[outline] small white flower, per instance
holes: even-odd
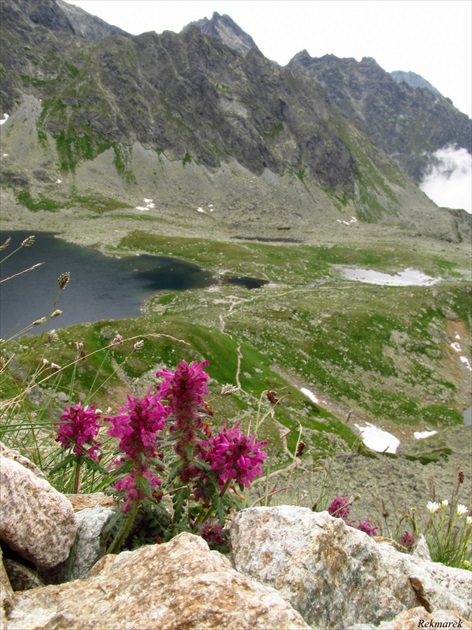
[[[450,504],[446,498],[445,500],[443,500],[439,506],[439,509],[443,509],[447,507]]]
[[[142,348],[144,344],[144,340],[140,340],[134,344],[134,350],[138,351]]]
[[[472,523],[472,516],[468,516],[467,515],[466,520],[467,525],[471,525]]]
[[[439,505],[437,502],[433,502],[429,501],[426,506],[428,510],[431,514],[433,514],[438,511],[439,507]]]
[[[468,513],[468,510],[466,506],[462,504],[458,504],[457,507],[457,516],[460,517],[463,515]]]

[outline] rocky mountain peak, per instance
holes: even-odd
[[[196,27],[205,35],[219,40],[227,46],[240,53],[245,54],[252,49],[258,49],[252,37],[237,25],[230,16],[225,14],[221,15],[215,11],[211,19],[205,18],[191,23],[182,30],[184,31],[193,26]]]
[[[110,25],[103,20],[88,13],[80,8],[60,0],[20,0],[2,0],[0,18],[2,25],[6,26],[11,23],[19,24],[22,20],[28,31],[33,27],[44,28],[52,32],[66,33],[71,36],[76,36],[89,40],[99,40],[111,34],[129,36],[129,34],[115,26]]]
[[[434,93],[440,94],[439,90],[436,88],[428,81],[421,76],[413,72],[409,71],[404,71],[398,70],[390,73],[393,79],[399,83],[405,83],[410,86],[414,88],[424,88],[428,89]]]
[[[344,116],[370,137],[372,142],[394,158],[406,172],[417,181],[421,180],[429,166],[427,154],[432,153],[449,144],[464,148],[471,152],[471,120],[454,107],[451,101],[433,90],[414,90],[408,80],[400,82],[382,68],[373,58],[365,57],[359,62],[352,58],[339,58],[330,54],[319,58],[313,58],[305,51],[301,51],[289,62],[288,68],[304,72],[319,82],[326,91],[331,102],[339,108]]]

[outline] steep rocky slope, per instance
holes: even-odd
[[[250,46],[244,54],[222,42],[221,28],[217,39],[205,36],[197,26],[190,26],[180,34],[148,32],[136,37],[111,33],[96,19],[53,0],[6,0],[1,4],[2,66],[3,86],[0,105],[11,117],[2,127],[4,203],[9,207],[18,202],[33,210],[65,208],[100,194],[113,196],[115,203],[136,204],[139,197],[159,195],[163,203],[194,209],[206,199],[225,206],[224,219],[234,224],[273,225],[289,230],[297,222],[301,234],[318,225],[356,217],[360,221],[392,223],[458,240],[464,218],[436,208],[395,163],[365,135],[361,115],[357,127],[344,117],[319,82],[294,63],[285,69],[266,59],[257,48]],[[244,33],[225,15],[217,23],[225,25],[227,40],[242,41]]]
[[[302,51],[291,60],[288,67],[294,70],[302,70],[322,84],[332,102],[337,105],[345,117],[352,122],[368,136],[374,144],[396,159],[399,164],[417,181],[421,180],[429,163],[427,155],[447,145],[456,145],[472,152],[472,133],[471,120],[455,108],[449,99],[422,87],[414,88],[404,82],[399,83],[371,58],[364,58],[359,62],[352,58],[342,59],[330,54],[320,58],[311,58],[307,51]]]

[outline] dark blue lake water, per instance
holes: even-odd
[[[71,275],[70,282],[61,294],[55,307],[63,311],[61,316],[50,321],[48,329],[104,319],[116,319],[138,316],[145,300],[162,290],[181,290],[207,287],[217,283],[218,279],[211,273],[195,265],[177,259],[146,255],[121,258],[106,256],[95,250],[74,245],[55,237],[53,233],[15,232],[1,232],[0,237],[1,245],[9,235],[13,239],[8,248],[0,252],[0,262],[30,235],[35,235],[35,244],[30,247],[24,247],[10,258],[0,264],[0,315],[0,337],[7,338],[21,330],[35,320],[49,315],[59,291],[57,279],[60,274],[68,271]],[[252,288],[259,288],[264,282],[256,279],[233,277],[224,281]],[[20,275],[10,280],[4,280],[38,263],[45,263],[31,271]],[[27,333],[41,332],[43,326],[37,326]]]

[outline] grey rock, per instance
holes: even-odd
[[[423,533],[419,538],[414,547],[413,553],[412,554],[412,558],[416,558],[416,559],[430,562],[432,561],[430,552],[425,538]]]
[[[6,616],[5,609],[11,605],[13,598],[13,590],[3,563],[3,553],[0,545],[0,628],[6,627]]]
[[[135,628],[169,630],[192,628],[203,630],[299,630],[310,630],[302,618],[275,589],[263,585],[235,571],[223,555],[210,550],[202,538],[183,532],[166,544],[144,546],[134,552],[124,552],[116,556],[105,556],[93,570],[93,575],[86,579],[15,594],[13,607],[8,616],[8,630],[15,630],[55,628],[109,630],[117,628]]]
[[[378,543],[365,534],[346,525],[343,520],[331,517],[327,512],[315,513],[308,509],[291,506],[280,506],[272,508],[251,508],[240,512],[234,519],[231,530],[232,558],[236,569],[266,584],[277,588],[281,593],[315,630],[342,630],[356,623],[378,624],[383,621],[389,621],[402,611],[417,606],[421,597],[431,610],[450,608],[466,618],[471,613],[470,596],[470,572],[419,559],[398,551],[387,542]]]
[[[32,462],[27,458],[22,455],[17,451],[11,449],[5,445],[0,441],[0,463],[3,456],[17,462],[26,468],[32,471],[37,477],[41,478],[46,479],[46,477],[42,471]]]
[[[2,489],[2,500],[0,504],[0,540],[23,557],[39,567],[53,567],[66,559],[75,537],[77,527],[73,509],[66,497],[54,489],[49,483],[21,464],[4,456],[0,456],[0,482]]]
[[[73,559],[71,575],[72,579],[80,579],[88,577],[89,571],[105,551],[105,547],[101,542],[101,534],[104,527],[116,511],[114,509],[97,505],[92,508],[87,508],[76,513],[76,519],[78,526],[76,542],[73,548]]]
[[[44,586],[44,584],[36,572],[18,561],[10,558],[4,558],[4,565],[13,591],[22,591]]]

